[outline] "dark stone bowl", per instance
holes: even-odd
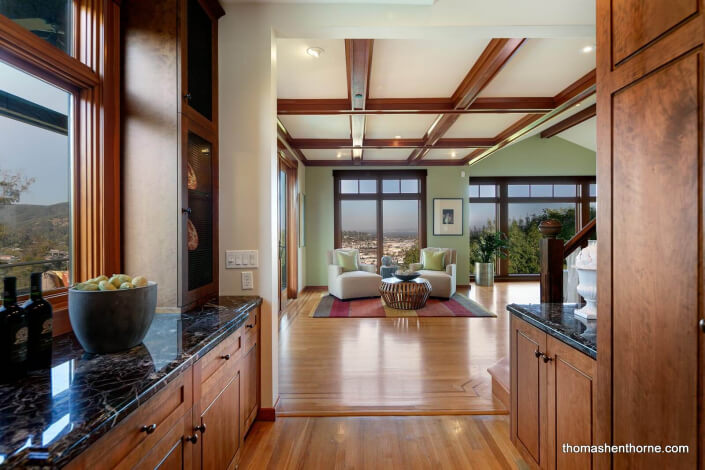
[[[418,272],[413,272],[415,273],[407,274],[394,274],[395,277],[403,281],[408,282],[413,280],[421,276],[422,275]]]
[[[150,281],[146,287],[111,291],[84,291],[69,289],[69,316],[74,333],[84,350],[88,352],[101,354],[118,352],[139,345],[145,337],[154,317],[157,301],[157,284]]]

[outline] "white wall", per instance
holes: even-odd
[[[279,396],[277,378],[277,330],[276,203],[276,37],[331,38],[412,38],[455,37],[459,40],[470,37],[594,37],[594,2],[582,0],[545,0],[540,3],[511,0],[442,0],[431,6],[351,5],[302,4],[298,5],[225,3],[226,14],[219,23],[220,189],[220,249],[259,249],[260,267],[254,272],[255,290],[243,292],[240,287],[240,270],[224,270],[221,262],[220,294],[259,294],[264,300],[262,318],[262,407],[272,407]],[[299,278],[303,281],[306,277],[303,270]]]

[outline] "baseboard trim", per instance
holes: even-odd
[[[272,422],[276,421],[276,408],[279,402],[279,397],[278,397],[274,404],[274,407],[270,408],[264,408],[260,407],[257,414],[256,421],[267,421]]]

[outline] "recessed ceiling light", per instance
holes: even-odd
[[[306,51],[308,55],[309,55],[315,58],[318,58],[325,52],[323,48],[317,47],[309,47]]]
[[[452,151],[450,155],[451,155],[451,158],[456,158],[457,154],[455,151]]]
[[[592,45],[587,45],[582,48],[582,52],[585,53],[589,53],[593,51],[594,50],[594,46]]]
[[[395,135],[394,138],[397,139],[401,139],[401,136],[399,135]]]
[[[342,157],[342,153],[340,152],[337,153],[337,158],[341,158]]]
[[[580,107],[581,105],[581,103],[578,103],[574,106],[576,107]]]

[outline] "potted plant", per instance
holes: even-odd
[[[475,284],[481,286],[492,286],[494,283],[494,275],[495,261],[496,257],[506,258],[508,250],[509,244],[507,237],[503,232],[487,232],[480,235],[474,248],[474,252],[475,258],[480,260],[475,263]]]

